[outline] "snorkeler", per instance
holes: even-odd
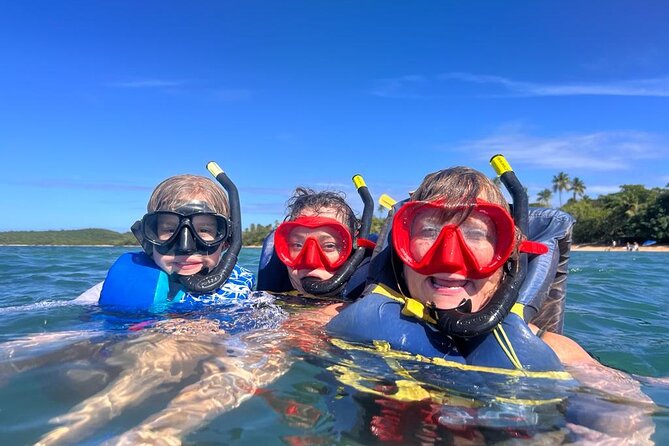
[[[317,192],[311,189],[298,187],[288,203],[287,215],[284,222],[264,241],[258,275],[258,289],[276,293],[350,300],[357,298],[364,289],[372,243],[367,240],[373,213],[373,200],[362,178],[357,175],[352,178],[364,205],[362,218],[358,221],[352,209],[341,194],[329,191]]]
[[[208,178],[192,175],[177,175],[164,180],[154,190],[147,204],[147,213],[131,227],[133,233],[143,248],[143,253],[128,253],[120,257],[110,269],[104,282],[87,291],[78,300],[89,300],[98,296],[100,305],[126,310],[147,310],[153,313],[197,308],[204,304],[213,304],[229,298],[246,298],[254,285],[254,274],[236,263],[241,246],[241,220],[238,194],[235,186],[214,162],[208,165],[228,194]]]
[[[611,391],[614,387],[638,401],[651,402],[640,390],[637,383],[619,372],[602,366],[574,341],[555,333],[546,333],[540,338],[534,334],[539,330],[523,321],[522,308],[514,307],[526,273],[527,252],[539,256],[546,248],[527,240],[527,198],[522,187],[504,160],[496,160],[501,166],[501,178],[514,198],[513,218],[502,192],[482,173],[465,167],[447,169],[428,175],[408,201],[400,205],[387,223],[387,244],[375,254],[369,271],[373,281],[363,297],[342,310],[326,327],[330,334],[342,340],[386,345],[400,355],[405,352],[419,357],[480,368],[518,370],[523,377],[549,372],[562,377],[563,365],[587,369],[586,373],[575,376],[582,383]],[[618,425],[612,429],[630,433],[629,426]]]

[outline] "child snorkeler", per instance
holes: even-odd
[[[205,304],[213,304],[229,298],[246,298],[254,285],[254,274],[236,263],[241,246],[241,220],[237,190],[234,185],[215,163],[210,163],[210,167],[226,190],[221,189],[211,179],[193,175],[177,175],[164,180],[154,190],[147,204],[147,213],[131,227],[133,233],[143,248],[143,253],[129,253],[122,256],[111,268],[104,282],[97,285],[80,296],[80,300],[91,300],[98,296],[100,305],[122,309],[148,310],[153,313],[198,308]]]

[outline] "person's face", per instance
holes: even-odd
[[[224,244],[222,244],[213,254],[196,253],[179,253],[161,254],[156,250],[153,251],[153,259],[156,264],[168,274],[191,275],[198,273],[204,268],[210,269],[216,266],[220,259]],[[199,215],[195,214],[190,219],[193,227],[199,238],[205,241],[212,241],[216,237],[217,229],[217,225],[215,217],[205,214]],[[160,240],[168,240],[174,235],[179,225],[179,216],[172,214],[162,214],[157,217],[156,226],[156,234]]]
[[[291,249],[296,255],[300,251],[307,237],[313,237],[319,242],[325,255],[333,262],[339,258],[341,247],[335,232],[326,227],[312,229],[308,228],[302,228],[292,231],[291,238],[288,242]],[[312,277],[321,280],[326,280],[331,278],[336,271],[330,272],[323,268],[311,269],[299,269],[287,267],[290,281],[293,287],[301,293],[305,292],[300,281],[306,277]],[[331,218],[346,226],[345,218],[339,214],[335,208],[327,207],[316,210],[309,208],[304,209],[296,218],[303,217],[317,216],[325,218]]]
[[[481,278],[468,277],[465,272],[439,272],[429,275],[420,274],[405,264],[403,268],[404,275],[410,296],[425,303],[431,303],[440,309],[449,309],[457,307],[464,300],[472,300],[472,311],[477,311],[483,307],[496,290],[502,276],[502,268],[497,269],[492,275]],[[492,259],[496,241],[495,226],[487,216],[474,212],[458,227],[473,255],[483,263]],[[410,245],[411,255],[416,259],[421,259],[434,243],[442,224],[450,222],[438,222],[428,214],[424,218],[417,218],[412,229]]]

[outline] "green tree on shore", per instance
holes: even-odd
[[[537,193],[537,200],[540,205],[546,207],[550,207],[552,198],[552,193],[550,189],[545,189]]]
[[[570,189],[573,193],[573,197],[574,201],[576,201],[578,196],[583,196],[585,192],[586,188],[585,184],[580,178],[576,177],[571,181],[571,184]]]

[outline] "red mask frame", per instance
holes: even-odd
[[[337,270],[349,257],[353,249],[353,240],[348,228],[335,219],[316,216],[304,216],[291,221],[284,222],[277,227],[274,236],[274,249],[280,260],[287,266],[294,269],[324,269],[330,272]],[[302,247],[297,255],[291,254],[289,237],[292,231],[297,228],[308,228],[314,230],[320,228],[327,228],[335,232],[340,238],[343,245],[338,260],[332,261],[326,254],[315,237],[309,236],[305,239]]]
[[[476,256],[472,251],[462,234],[458,224],[446,224],[442,227],[438,236],[435,241],[422,258],[418,262],[411,251],[411,226],[418,211],[427,207],[438,211],[445,209],[443,200],[433,201],[411,201],[404,204],[393,217],[392,240],[395,250],[402,261],[416,272],[425,275],[431,275],[439,273],[457,273],[469,278],[478,279],[490,276],[506,262],[513,251],[515,242],[515,225],[513,219],[507,210],[500,206],[477,198],[475,203],[470,205],[452,206],[447,207],[450,211],[477,212],[487,216],[492,221],[496,231],[496,241],[492,259],[486,264],[480,264]]]

